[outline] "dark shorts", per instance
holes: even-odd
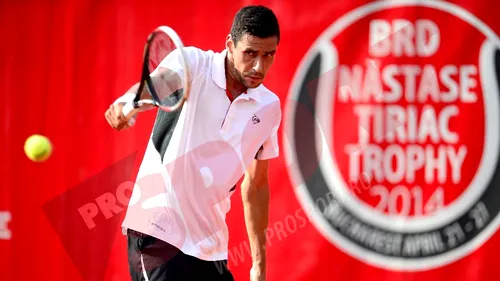
[[[209,280],[234,281],[233,276],[227,268],[227,260],[215,261],[206,261],[185,254],[175,247],[159,239],[131,230],[127,230],[128,248],[128,257],[130,274],[133,281],[196,281],[211,281]]]

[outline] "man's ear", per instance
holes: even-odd
[[[226,48],[231,55],[233,52],[234,46],[235,48],[234,43],[230,34],[229,33],[226,39]]]

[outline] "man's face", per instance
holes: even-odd
[[[256,88],[262,83],[269,69],[274,62],[278,41],[277,37],[261,38],[248,34],[244,34],[236,44],[229,35],[227,42],[227,46],[229,51],[229,58],[235,67],[232,71],[233,76],[247,88]]]

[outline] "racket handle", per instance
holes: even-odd
[[[133,101],[129,101],[123,106],[122,111],[123,114],[126,118],[134,108],[134,103]]]
[[[135,122],[135,117],[133,116],[129,116],[134,109],[135,109],[133,101],[126,102],[122,109],[122,112],[126,119],[128,119],[128,124],[132,127]]]

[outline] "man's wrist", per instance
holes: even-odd
[[[256,269],[261,271],[265,271],[266,267],[266,263],[265,259],[261,259],[257,260],[254,260],[252,264],[252,267]]]
[[[252,270],[254,274],[261,276],[266,274],[266,268],[265,263],[259,262],[254,262],[251,269]]]

